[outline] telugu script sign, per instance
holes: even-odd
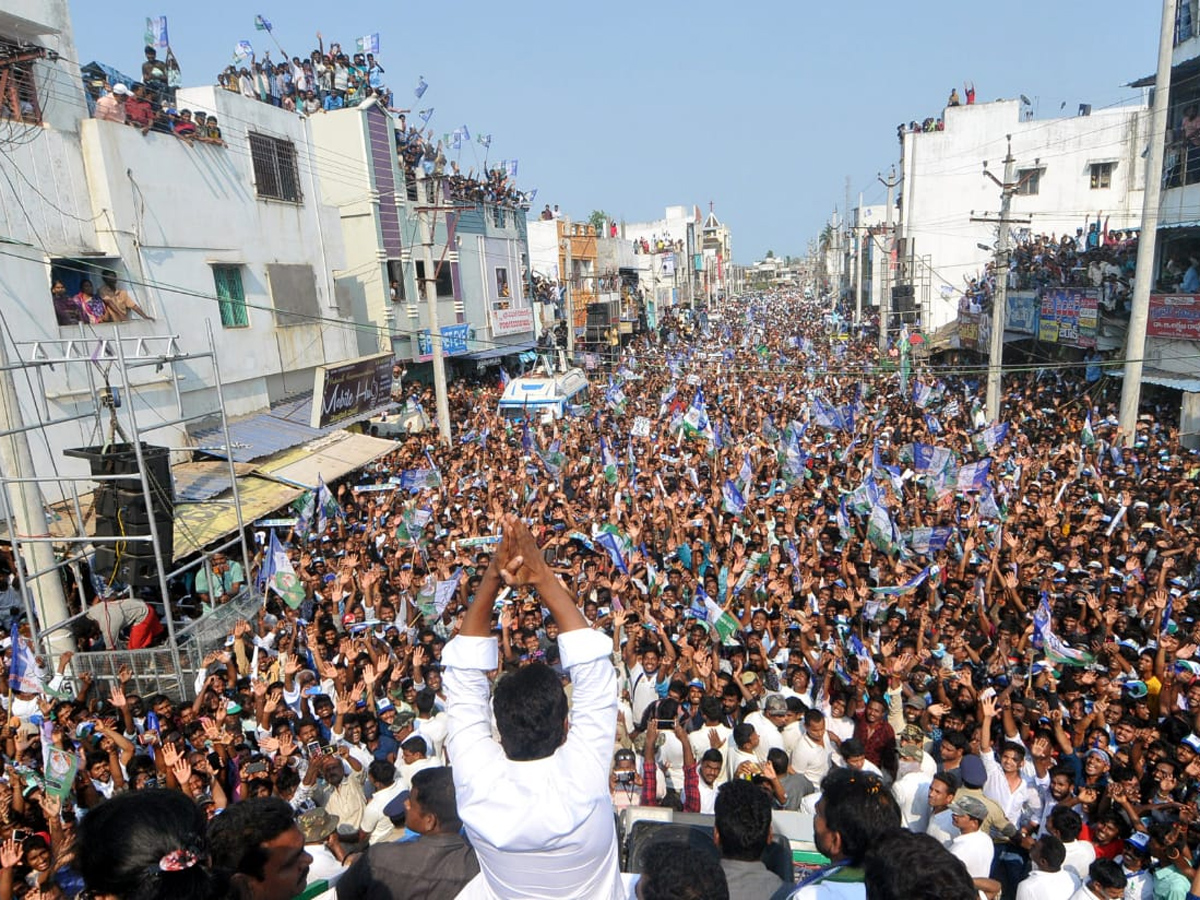
[[[1149,311],[1146,332],[1148,336],[1200,341],[1200,295],[1151,295],[1149,299]]]
[[[493,335],[497,336],[532,331],[534,326],[533,321],[533,311],[529,308],[510,308],[506,309],[494,309],[491,313]]]
[[[379,354],[353,360],[336,366],[319,366],[316,370],[311,421],[311,428],[322,428],[369,414],[375,410],[390,403],[393,359],[392,354]]]

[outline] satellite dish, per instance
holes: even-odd
[[[1020,99],[1023,104],[1028,106],[1032,106],[1032,102],[1025,94],[1020,94]]]

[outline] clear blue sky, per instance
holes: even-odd
[[[356,36],[380,32],[382,61],[398,105],[436,108],[431,125],[439,135],[461,125],[494,136],[489,159],[519,158],[519,185],[578,219],[599,208],[630,222],[658,218],[666,205],[715,202],[715,212],[731,226],[735,259],[745,264],[771,250],[799,255],[835,207],[844,207],[845,177],[871,201],[883,198],[875,176],[897,159],[896,124],[939,113],[951,87],[972,79],[980,101],[1025,94],[1038,100],[1040,116],[1087,101],[1098,108],[1137,96],[1120,85],[1154,71],[1160,4],[1109,0],[1069,4],[1016,0],[996,7],[940,0],[903,3],[757,0],[751,3],[585,3],[539,0],[429,4],[258,0],[259,6],[234,0],[150,0],[150,4],[71,2],[80,60],[100,59],[135,76],[139,71],[145,15],[166,14],[185,84],[210,83],[227,63],[238,39],[250,39],[258,52],[274,45],[252,25],[255,12],[267,16],[288,53],[302,56],[315,47],[315,31],[350,48]],[[463,170],[482,161],[482,148],[475,143],[459,157]],[[418,104],[411,91],[422,74],[431,87]]]

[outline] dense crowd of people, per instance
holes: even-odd
[[[824,333],[822,308],[785,292],[744,297],[717,316],[669,315],[625,350],[583,414],[551,421],[500,418],[496,384],[452,383],[453,443],[412,440],[334,486],[316,516],[303,504],[291,533],[264,534],[252,571],[201,586],[213,605],[264,577],[265,604],[208,657],[189,697],[139,694],[131,670],[109,685],[71,676],[67,657],[52,679],[30,681],[23,634],[14,634],[0,804],[0,888],[12,895],[239,896],[278,900],[327,887],[343,900],[361,897],[832,897],[1177,898],[1200,891],[1196,798],[1200,797],[1200,457],[1182,446],[1174,411],[1147,405],[1133,436],[1116,428],[1117,389],[1070,366],[1006,377],[1000,422],[983,420],[979,373],[912,363],[879,367],[873,341]],[[621,865],[613,811],[644,805],[712,815],[716,840],[704,846],[650,842]],[[777,810],[810,817],[825,867],[801,873],[771,863]]]

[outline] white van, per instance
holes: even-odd
[[[505,388],[498,405],[499,413],[506,418],[511,419],[539,416],[544,420],[559,419],[566,415],[569,407],[585,404],[590,383],[582,369],[572,368],[561,373],[550,375],[529,375],[511,379]]]

